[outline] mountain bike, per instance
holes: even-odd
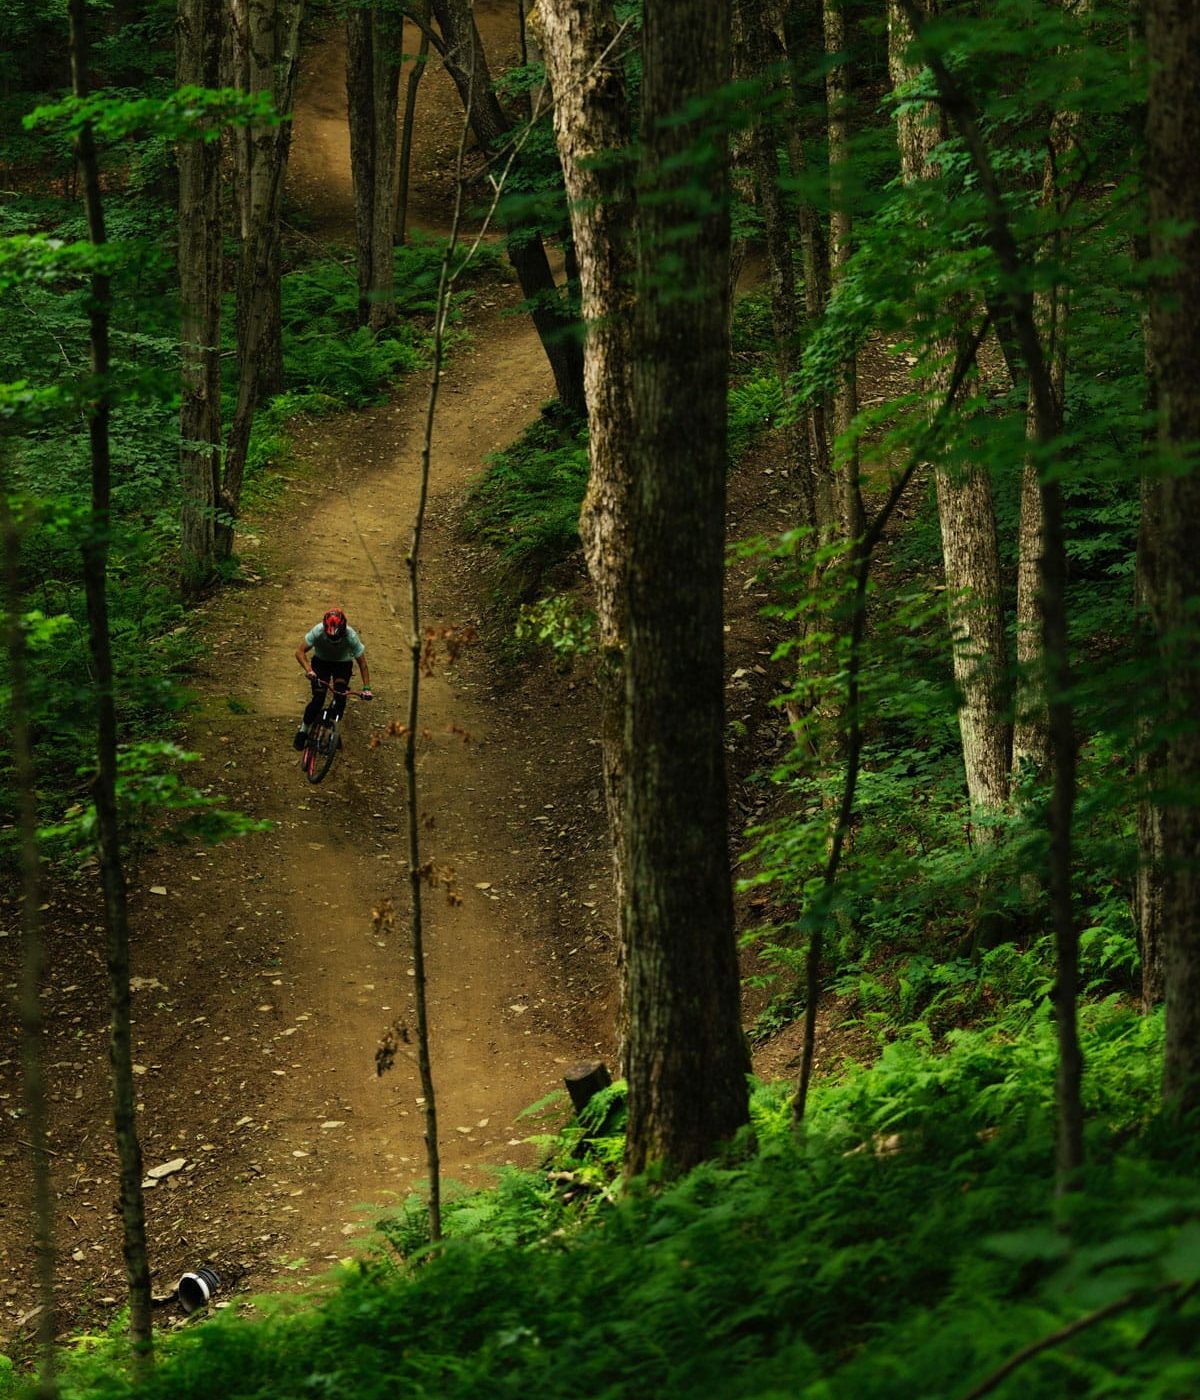
[[[309,727],[300,760],[300,765],[309,783],[314,784],[321,782],[330,770],[342,742],[339,730],[341,716],[334,713],[334,684],[326,680],[323,684],[326,695],[325,705],[319,717]],[[341,693],[349,698],[362,699],[363,690],[347,690]]]

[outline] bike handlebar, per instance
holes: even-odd
[[[320,684],[325,691],[341,694],[347,697],[361,699],[365,697],[378,698],[377,693],[372,690],[360,689],[348,689],[338,692],[332,681],[326,681],[312,673],[306,673],[306,677],[311,683]]]

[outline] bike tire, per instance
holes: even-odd
[[[306,745],[302,757],[302,766],[309,784],[319,784],[328,773],[340,744],[340,737],[335,726],[329,726],[320,722],[313,725],[309,732],[309,741]]]

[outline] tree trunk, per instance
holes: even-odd
[[[1008,804],[1011,731],[1007,720],[1006,653],[998,541],[990,477],[983,467],[970,466],[953,474],[940,466],[934,470],[947,592],[954,676],[960,699],[958,712],[967,786],[976,841],[993,840],[994,828],[988,824]],[[897,136],[903,180],[908,184],[937,174],[933,153],[946,137],[944,120],[930,103],[920,108],[907,107],[897,114]],[[918,71],[906,58],[912,35],[896,3],[889,5],[889,67],[894,86],[910,82]],[[955,333],[933,346],[934,357],[942,366],[955,363],[968,317],[968,307],[960,300],[951,309],[957,322]]]
[[[1141,1005],[1145,1013],[1162,1002],[1165,995],[1164,940],[1164,831],[1160,791],[1164,778],[1164,753],[1161,735],[1154,732],[1162,717],[1151,710],[1138,716],[1136,751],[1138,862],[1134,895],[1134,907],[1141,971]],[[1158,635],[1163,631],[1158,566],[1163,524],[1163,483],[1146,475],[1141,484],[1141,505],[1135,575],[1136,605],[1143,634]]]
[[[281,125],[259,124],[235,129],[234,144],[240,158],[236,161],[241,249],[237,290],[237,321],[239,364],[243,369],[249,357],[257,357],[257,400],[268,398],[283,391],[281,307],[280,210],[276,194],[275,165],[282,159],[285,174],[290,145],[290,117],[294,88],[294,62],[303,0],[233,0],[234,76],[236,87],[248,93],[271,91],[276,112],[287,119]],[[261,342],[256,345],[247,334],[248,308],[253,296],[263,297]],[[267,239],[266,278],[257,279],[257,240]]]
[[[612,157],[629,149],[631,134],[624,72],[619,58],[607,58],[618,28],[611,0],[540,0],[541,37],[554,99],[555,134],[565,179],[580,277],[582,315],[585,327],[584,375],[589,425],[589,480],[580,520],[580,532],[596,602],[600,650],[601,736],[604,793],[612,851],[618,925],[617,944],[620,970],[626,963],[625,679],[624,668],[627,628],[631,462],[635,434],[632,398],[633,247],[634,199],[629,162]],[[619,1040],[625,1041],[624,1011],[618,1014]]]
[[[741,1028],[729,861],[723,741],[723,615],[724,497],[729,349],[727,334],[727,144],[711,106],[730,73],[729,0],[662,0],[646,10],[642,40],[644,71],[640,187],[656,194],[641,207],[633,399],[638,430],[627,646],[628,948],[626,972],[628,1113],[626,1171],[635,1175],[653,1164],[686,1171],[747,1122],[747,1058]]]
[[[347,92],[352,174],[355,201],[360,323],[377,331],[395,320],[393,254],[395,201],[394,172],[401,41],[400,20],[379,5],[351,7],[347,12]]]
[[[1164,1096],[1173,1109],[1184,1114],[1200,1108],[1200,789],[1200,663],[1196,602],[1200,589],[1200,476],[1196,471],[1196,445],[1200,440],[1200,387],[1195,374],[1200,358],[1200,186],[1194,160],[1200,137],[1200,90],[1195,81],[1200,52],[1200,11],[1184,0],[1145,0],[1145,21],[1150,77],[1147,116],[1147,156],[1152,260],[1163,271],[1153,289],[1150,308],[1151,349],[1159,406],[1159,442],[1162,460],[1160,546],[1157,577],[1170,723],[1165,748],[1165,786],[1170,796],[1162,811],[1163,877],[1162,898],[1166,1018]]]
[[[573,413],[586,414],[582,347],[578,328],[554,280],[540,234],[524,230],[512,230],[505,247],[518,278],[554,378],[556,392],[561,403]],[[512,130],[496,96],[469,0],[432,0],[432,8],[443,37],[443,61],[459,92],[479,147],[492,157]]]
[[[180,466],[182,491],[180,572],[184,593],[198,592],[211,577],[216,557],[216,530],[221,474],[220,332],[222,273],[222,233],[220,203],[220,146],[216,141],[181,140],[176,148],[179,177],[179,251],[181,350]],[[222,0],[178,0],[176,31],[176,84],[218,88],[221,72]]]
[[[226,451],[219,501],[220,509],[213,542],[217,558],[226,559],[232,555],[245,467],[256,407],[262,394],[262,375],[269,372],[273,353],[271,343],[279,330],[279,231],[291,129],[290,117],[271,129],[272,152],[260,155],[260,175],[265,171],[267,185],[253,206],[251,222],[245,231],[238,294],[240,356],[237,398]],[[280,67],[275,77],[277,109],[290,114],[295,89],[303,0],[290,0],[278,56]]]
[[[406,87],[399,156],[397,164],[394,228],[393,236],[395,244],[405,244],[407,237],[411,160],[418,90],[427,65],[430,47],[429,26],[431,22],[431,11],[429,0],[422,0],[420,12],[421,27],[418,51],[409,70]]]
[[[847,175],[850,167],[849,114],[851,91],[846,29],[845,0],[823,0],[824,45],[829,66],[826,75],[830,188],[829,254],[831,290],[835,291],[853,252],[853,222]],[[859,476],[859,456],[856,443],[845,443],[843,459],[835,467],[841,535],[846,539],[855,539],[863,533],[864,518]],[[853,358],[845,365],[841,382],[834,394],[832,408],[832,430],[835,441],[847,434],[857,410],[857,365]]]
[[[1165,996],[1163,905],[1163,813],[1160,798],[1164,765],[1160,707],[1151,702],[1138,715],[1135,748],[1136,764],[1138,863],[1133,901],[1141,968],[1141,1002],[1144,1013],[1161,1003]],[[1159,576],[1163,508],[1162,483],[1155,469],[1157,432],[1147,431],[1145,444],[1152,469],[1143,471],[1140,487],[1140,515],[1135,568],[1135,599],[1143,655],[1151,665],[1162,628]],[[1159,405],[1148,306],[1142,312],[1143,355],[1146,385],[1147,420],[1157,420]],[[1136,64],[1145,49],[1144,15],[1141,0],[1130,0],[1130,62]],[[1134,115],[1133,163],[1145,167],[1145,107]],[[1139,264],[1147,266],[1151,254],[1147,214],[1145,224],[1133,237],[1133,252]],[[1151,698],[1160,694],[1159,685],[1147,688]],[[1133,73],[1144,82],[1145,73]]]
[[[0,481],[0,522],[4,552],[4,616],[10,708],[11,761],[19,802],[18,826],[21,885],[22,959],[18,1009],[21,1028],[23,1099],[32,1170],[34,1242],[40,1311],[37,1322],[39,1369],[38,1400],[53,1400],[58,1393],[56,1349],[54,1203],[48,1136],[48,1106],[45,1069],[45,1019],[41,1001],[45,954],[40,917],[41,877],[36,788],[20,572],[20,532],[10,510],[7,481]]]
[[[801,193],[797,195],[797,228],[804,293],[805,313],[810,328],[816,325],[825,312],[829,293],[829,252],[819,212],[812,200]],[[801,494],[813,494],[813,522],[822,538],[833,535],[836,517],[830,441],[831,405],[823,399],[812,401],[806,413],[809,456],[809,485]],[[782,14],[782,43],[788,59],[790,96],[787,148],[789,170],[793,181],[800,181],[807,171],[801,122],[801,94],[807,85],[802,56],[808,56],[817,37],[805,31],[800,11],[793,6]]]
[[[89,316],[92,373],[97,395],[87,408],[92,474],[92,507],[82,551],[90,652],[98,713],[97,770],[92,783],[104,897],[111,1018],[110,1033],[113,1111],[120,1180],[120,1206],[131,1312],[130,1327],[135,1360],[144,1363],[152,1356],[151,1296],[142,1184],[142,1156],[137,1132],[132,1053],[129,932],[116,800],[117,736],[107,604],[107,566],[110,526],[111,467],[109,434],[112,394],[110,379],[109,334],[110,281],[105,273],[92,274]],[[75,143],[84,190],[90,242],[97,248],[106,243],[98,162],[90,124],[83,124]],[[86,56],[84,32],[86,0],[69,0],[73,89],[79,99],[87,94]]]

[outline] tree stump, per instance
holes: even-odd
[[[610,1085],[612,1081],[609,1072],[604,1064],[598,1061],[585,1061],[573,1065],[564,1076],[564,1082],[577,1117],[581,1113],[596,1093]]]

